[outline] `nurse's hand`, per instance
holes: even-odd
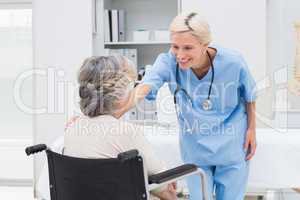
[[[248,152],[247,153],[246,158],[246,160],[250,160],[254,155],[256,151],[257,144],[256,143],[256,133],[255,129],[248,129],[246,134],[246,138],[244,146],[244,151]]]

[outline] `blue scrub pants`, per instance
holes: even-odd
[[[198,166],[205,171],[207,179],[208,194],[210,195],[209,200],[213,200],[212,195],[215,188],[216,200],[243,200],[246,190],[247,182],[249,171],[249,165],[247,161],[242,162],[237,164],[231,165],[225,165],[204,167]],[[201,180],[199,176],[194,175],[187,178],[187,182],[189,190],[190,196],[190,200],[202,200]]]

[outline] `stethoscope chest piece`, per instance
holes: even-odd
[[[203,110],[207,111],[212,109],[212,103],[210,99],[205,99],[207,100],[203,101],[202,106]]]
[[[203,101],[201,107],[202,105],[203,110],[207,111],[212,110],[213,106],[212,101],[211,102],[210,98],[212,87],[214,80],[214,67],[210,54],[207,52],[206,52],[209,59],[210,64],[212,69],[212,74],[211,81],[209,87],[208,95],[206,99],[206,100]],[[177,87],[174,94],[174,102],[176,111],[177,113],[177,108],[176,95],[181,89],[184,93],[189,99],[190,104],[193,105],[192,103],[192,99],[188,94],[185,89],[181,88],[179,84],[179,67],[177,62],[176,69],[176,81]]]

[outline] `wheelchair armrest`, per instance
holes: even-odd
[[[198,169],[196,165],[192,164],[186,164],[163,172],[149,176],[148,180],[149,184],[160,184],[167,181],[183,176],[192,172],[194,172]]]

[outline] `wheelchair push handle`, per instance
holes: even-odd
[[[125,162],[126,161],[134,158],[138,156],[139,154],[138,150],[134,149],[118,154],[118,158],[121,162]]]
[[[25,149],[25,151],[27,155],[28,156],[32,154],[37,153],[43,151],[47,149],[47,146],[44,144],[37,144],[39,145],[30,146]]]

